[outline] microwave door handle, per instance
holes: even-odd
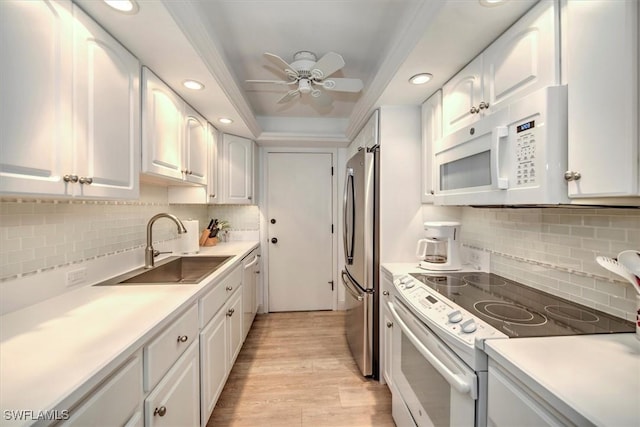
[[[493,129],[492,134],[491,156],[492,154],[491,164],[492,180],[498,189],[508,189],[509,185],[509,178],[503,178],[500,169],[500,143],[502,139],[508,136],[508,128],[504,126],[498,126]]]
[[[353,169],[348,168],[346,174],[345,186],[343,202],[343,235],[344,251],[347,264],[351,265],[353,261],[354,233],[355,220],[354,185]],[[348,225],[348,218],[351,217],[351,229]],[[351,206],[351,211],[347,212],[349,205],[349,201]],[[349,193],[351,196],[351,200],[349,200]]]
[[[445,379],[454,389],[463,394],[471,393],[472,389],[472,385],[462,379],[441,362],[436,356],[431,353],[427,347],[423,345],[417,337],[413,333],[401,318],[397,312],[393,303],[389,302],[387,305],[391,312],[395,324],[399,325],[402,331],[421,354]]]

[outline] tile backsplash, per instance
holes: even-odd
[[[461,240],[463,244],[485,250],[491,254],[491,271],[496,274],[629,320],[635,320],[636,303],[634,290],[631,285],[599,265],[595,260],[598,255],[616,257],[619,252],[630,249],[640,250],[640,209],[574,208],[525,208],[521,209],[464,207],[461,213]]]
[[[101,257],[144,247],[146,240],[146,224],[153,215],[162,212],[172,213],[181,219],[198,219],[202,225],[207,219],[207,207],[203,205],[168,205],[166,188],[141,183],[141,192],[139,200],[131,201],[36,200],[30,199],[4,198],[0,200],[0,280],[7,280]],[[154,242],[171,240],[177,238],[176,226],[170,221],[162,219],[155,223],[153,231]]]

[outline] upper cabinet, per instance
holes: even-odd
[[[556,2],[544,1],[537,5],[478,56],[443,86],[443,135],[447,135],[473,123],[482,117],[498,110],[508,103],[546,86],[560,84],[560,60],[559,15]]]
[[[255,142],[249,139],[240,137],[234,135],[224,134],[221,143],[221,150],[219,150],[221,171],[219,183],[221,186],[220,203],[233,204],[254,204],[257,202],[254,192],[256,186],[254,182],[254,165],[256,158],[256,149]]]
[[[435,181],[433,175],[436,171],[433,170],[433,163],[432,158],[434,145],[442,136],[442,91],[439,90],[422,104],[422,163],[421,170],[422,174],[421,179],[421,199],[422,203],[433,203],[435,191],[434,185]]]
[[[0,83],[0,126],[3,135],[0,141],[0,193],[122,199],[138,197],[139,153],[139,63],[128,51],[70,1],[1,1],[0,6],[0,54],[4,62]],[[18,50],[12,41],[19,40],[22,47]]]
[[[187,104],[167,85],[148,68],[143,67],[143,95],[144,101],[142,113],[142,172],[158,177],[198,184],[206,185],[208,181],[208,161],[207,124],[206,120]]]
[[[218,152],[219,148],[218,139],[219,132],[210,124],[208,124],[207,136],[208,140],[209,160],[208,188],[205,199],[207,203],[215,204],[221,200],[219,188],[219,167]]]
[[[638,1],[581,1],[569,0],[567,6],[566,28],[567,46],[565,58],[568,86],[568,168],[567,175],[569,195],[579,203],[585,198],[638,196],[640,192],[639,174],[638,95],[638,66],[639,60],[638,23],[640,19]]]

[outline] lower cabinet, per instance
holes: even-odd
[[[166,426],[200,426],[200,402],[199,393],[200,389],[199,356],[199,343],[197,338],[183,354],[158,384],[145,400],[144,406],[145,418],[145,427]]]
[[[391,290],[393,286],[391,274],[383,269],[382,272],[380,286],[382,293],[379,310],[380,314],[380,354],[380,379],[382,383],[386,382],[391,389],[393,382],[391,371],[392,351],[393,318],[389,309],[387,303],[391,298]]]

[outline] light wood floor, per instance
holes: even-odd
[[[344,312],[328,312],[307,312],[262,314],[257,316],[207,426],[212,427],[250,427],[283,426],[316,427],[329,426],[334,427],[395,426],[391,414],[391,396],[386,386],[362,377],[351,355],[345,338],[344,321]]]

